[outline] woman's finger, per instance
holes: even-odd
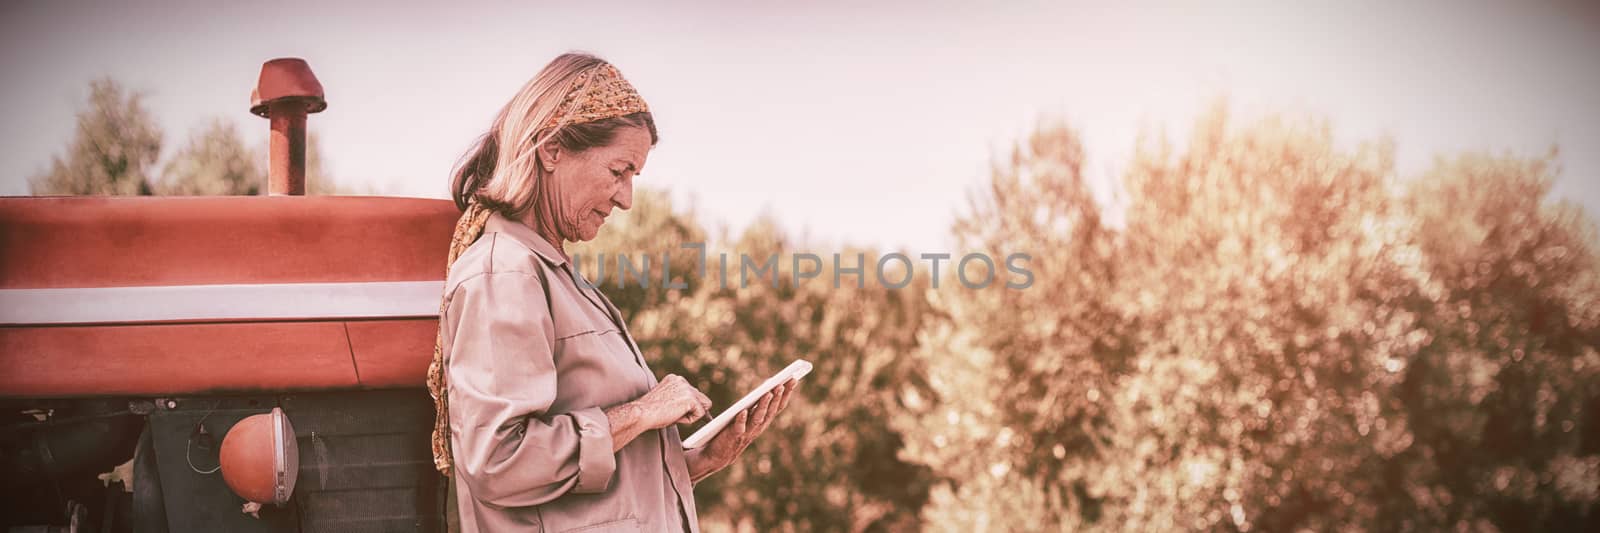
[[[703,410],[708,414],[712,406],[712,402],[708,396],[697,390],[694,391]]]
[[[791,379],[780,389],[782,392],[779,403],[778,402],[777,412],[783,411],[787,406],[793,391],[797,383],[795,380]]]
[[[774,390],[774,397],[768,408],[768,412],[766,418],[766,424],[770,426],[772,422],[782,410],[784,404],[787,400],[789,384],[787,384]]]
[[[780,411],[781,397],[775,396],[773,400],[768,407],[768,411],[763,428],[770,426],[776,419]]]
[[[753,414],[753,421],[752,426],[756,428],[763,427],[768,417],[768,408],[771,404],[773,397],[773,393],[768,391],[751,410]]]

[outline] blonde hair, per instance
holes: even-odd
[[[563,149],[574,152],[608,144],[614,139],[616,129],[627,126],[646,127],[650,133],[653,145],[659,138],[649,111],[579,124],[569,124],[575,106],[567,101],[582,73],[608,64],[604,60],[586,53],[567,53],[557,57],[526,83],[501,110],[488,132],[478,140],[455,171],[451,192],[458,207],[463,210],[474,200],[509,217],[518,217],[534,209],[534,220],[542,226],[562,219],[555,214],[559,207],[544,178],[545,172],[539,148],[554,141]],[[565,228],[547,227],[534,229],[566,233]]]

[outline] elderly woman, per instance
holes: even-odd
[[[587,54],[564,54],[550,63],[515,94],[454,175],[453,196],[464,212],[455,231],[441,312],[441,329],[428,384],[439,408],[433,443],[436,467],[450,478],[462,531],[698,531],[693,484],[730,464],[785,406],[794,382],[774,390],[702,448],[685,450],[676,425],[705,417],[711,402],[681,377],[671,374],[658,381],[630,334],[621,314],[604,294],[580,279],[563,248],[565,243],[593,239],[614,210],[632,207],[632,186],[658,136],[646,103],[612,65]]]

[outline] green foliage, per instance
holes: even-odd
[[[1551,161],[1472,155],[1443,162],[1411,187],[1404,201],[1417,213],[1416,232],[1429,277],[1425,300],[1412,302],[1432,340],[1410,361],[1393,403],[1408,416],[1417,443],[1396,457],[1387,493],[1410,504],[1395,511],[1419,514],[1414,518],[1400,514],[1387,523],[1410,526],[1457,522],[1490,523],[1502,530],[1551,530],[1600,524],[1600,356],[1600,270],[1597,266],[1592,225],[1574,206],[1547,204]]]
[[[37,195],[133,195],[150,194],[149,182],[162,146],[162,132],[143,105],[141,94],[127,92],[116,80],[100,79],[91,82],[88,108],[78,113],[76,131],[64,155],[53,156],[50,171],[30,178],[30,190]]]
[[[931,332],[916,354],[925,363],[938,402],[903,418],[907,457],[931,467],[943,479],[923,515],[930,527],[952,530],[1123,529],[1146,530],[1556,530],[1592,526],[1600,483],[1600,353],[1600,314],[1592,233],[1578,212],[1546,205],[1547,162],[1470,157],[1443,164],[1399,194],[1387,143],[1338,151],[1326,126],[1273,120],[1231,129],[1220,106],[1199,122],[1186,150],[1176,155],[1166,144],[1142,145],[1124,176],[1126,228],[1106,226],[1081,173],[1083,152],[1072,130],[1042,126],[993,177],[992,187],[955,226],[959,238],[990,249],[1037,250],[1035,287],[1022,291],[991,290],[936,301],[954,325]]]
[[[208,127],[190,140],[189,144],[176,154],[166,167],[166,180],[155,187],[160,195],[258,195],[266,180],[260,164],[260,157],[245,146],[236,129],[230,122],[216,119]]]

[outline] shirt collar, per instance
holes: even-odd
[[[520,222],[509,219],[498,213],[493,213],[485,224],[484,233],[500,233],[522,244],[533,251],[547,262],[554,266],[561,266],[567,262],[565,256],[550,243],[531,228]]]

